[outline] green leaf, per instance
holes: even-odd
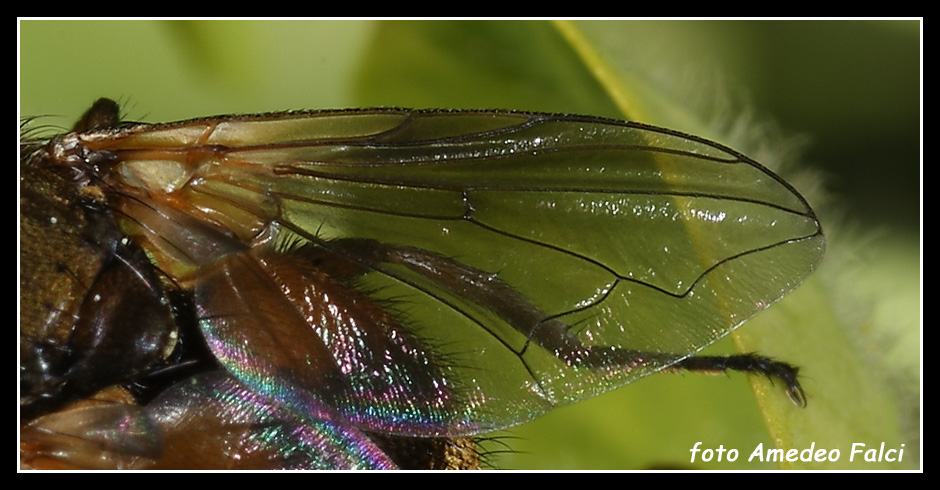
[[[906,108],[896,96],[916,99],[916,84],[892,85],[900,67],[863,74],[840,68],[846,60],[905,59],[917,50],[918,23],[587,22],[554,24],[545,22],[388,23],[348,22],[196,22],[183,27],[165,22],[121,21],[20,21],[20,114],[63,116],[50,122],[68,126],[98,96],[121,98],[131,118],[150,121],[170,120],[224,113],[367,105],[540,110],[636,119],[715,139],[767,163],[764,153],[741,145],[736,137],[713,129],[693,108],[716,105],[738,91],[769,93],[778,106],[801,111],[790,128],[800,131],[816,112],[851,136],[848,144],[877,143],[889,148],[875,158],[879,178],[908,171],[913,165],[895,157],[898,143],[883,136],[901,124],[881,114],[862,119],[863,108]],[[810,404],[804,411],[791,406],[779,387],[754,378],[759,402],[741,375],[710,377],[658,374],[603,396],[562,409],[514,431],[503,442],[518,453],[495,463],[503,468],[773,468],[777,465],[746,463],[747,456],[759,443],[841,450],[839,463],[791,467],[864,469],[918,468],[919,364],[919,289],[914,271],[921,267],[915,231],[891,232],[892,240],[854,239],[842,230],[831,212],[821,215],[830,250],[820,271],[799,290],[737,330],[736,347],[725,341],[707,351],[712,354],[754,350],[801,365]],[[904,462],[893,466],[848,461],[852,443],[881,444],[891,447],[906,443]],[[808,29],[833,36],[816,38],[804,57],[823,60],[790,78],[770,74],[801,59],[786,49],[790,39],[805,40]],[[690,450],[698,440],[706,447],[738,448],[740,455],[737,465],[689,463]],[[833,109],[833,96],[806,97],[825,81],[835,90],[872,88],[852,98],[857,110]],[[906,188],[862,197],[893,214],[891,203],[917,190]],[[856,175],[862,161],[839,150],[835,154],[850,165],[838,183]],[[853,244],[870,258],[856,269],[846,267]],[[814,146],[832,143],[819,128]],[[796,186],[807,193],[817,183],[802,179]],[[913,385],[912,402],[896,393]],[[820,58],[820,47],[834,51],[831,57]],[[797,94],[795,99],[782,98],[786,88]],[[808,195],[814,204],[825,200]]]

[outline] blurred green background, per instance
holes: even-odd
[[[53,115],[46,122],[68,127],[98,96],[120,99],[129,118],[153,122],[229,113],[367,106],[495,108],[581,113],[639,120],[716,139],[767,163],[798,148],[803,172],[787,167],[782,171],[819,209],[830,242],[819,284],[803,295],[818,293],[851,340],[857,355],[882,382],[904,385],[891,413],[867,416],[903,419],[892,430],[910,442],[916,440],[920,373],[920,189],[921,23],[916,21],[662,21],[550,23],[546,22],[203,21],[35,21],[19,22],[19,115]],[[749,451],[760,442],[770,444],[774,419],[761,418],[745,378],[658,375],[590,401],[561,409],[488,445],[496,452],[504,442],[515,454],[493,456],[495,465],[505,468],[775,468],[771,465],[689,464],[688,451],[696,441]],[[807,343],[830,341],[806,327],[800,333]],[[807,370],[814,382],[822,382],[829,373]],[[734,347],[725,343],[717,352],[732,352]],[[855,406],[868,400],[842,400]]]

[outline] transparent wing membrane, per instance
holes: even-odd
[[[426,436],[470,435],[518,424],[556,407],[601,393],[678,363],[723,336],[797,287],[818,266],[825,242],[814,212],[790,185],[754,161],[714,142],[647,125],[588,117],[524,113],[377,109],[220,117],[159,125],[135,125],[70,134],[53,143],[64,156],[79,155],[89,185],[102,189],[124,232],[139,242],[159,270],[193,293],[201,329],[217,361],[253,392],[307,418],[387,434]],[[690,369],[740,369],[787,377],[747,356],[738,362],[676,365]]]

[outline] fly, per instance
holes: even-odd
[[[32,267],[45,254],[32,252],[24,232],[21,304],[36,307],[21,323],[21,412],[42,415],[113,385],[146,384],[154,373],[174,373],[148,401],[108,402],[56,423],[29,421],[20,437],[46,441],[29,447],[28,454],[49,456],[57,433],[104,446],[113,467],[390,468],[405,464],[386,439],[443,441],[441,451],[465,448],[464,439],[522,423],[560,406],[602,393],[661,370],[744,371],[780,380],[795,405],[807,403],[794,366],[754,354],[702,358],[693,355],[796,288],[821,261],[825,241],[815,213],[793,187],[756,162],[724,146],[686,134],[642,124],[583,116],[497,111],[434,111],[367,109],[226,116],[163,124],[121,123],[116,103],[102,98],[67,135],[26,143],[21,165],[21,229],[61,235],[46,208],[79,223],[56,249],[73,252]],[[203,461],[192,433],[204,434],[216,447],[236,448]],[[103,444],[99,428],[138,427]],[[68,287],[35,290],[43,271]],[[33,190],[50,203],[31,206]],[[115,375],[113,358],[128,366]]]

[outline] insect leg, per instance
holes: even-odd
[[[703,373],[718,373],[730,370],[754,374],[761,374],[767,376],[771,381],[775,378],[785,382],[788,397],[798,406],[805,407],[807,402],[806,395],[799,382],[798,375],[799,368],[786,363],[752,353],[727,356],[695,356],[684,359],[675,364],[671,368]]]

